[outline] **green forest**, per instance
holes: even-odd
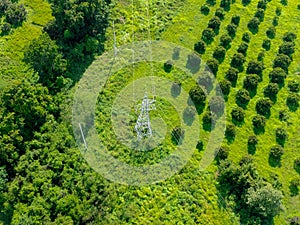
[[[300,224],[300,119],[300,2],[294,0],[166,0],[0,0],[0,225],[108,224],[190,224],[295,225]],[[142,138],[137,137],[141,115],[150,118],[146,133],[142,129]],[[94,145],[99,141],[106,149],[105,154]],[[132,174],[127,168],[136,168]],[[149,134],[150,121],[152,129]]]

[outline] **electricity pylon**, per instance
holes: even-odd
[[[156,109],[154,104],[155,102],[155,100],[149,100],[147,96],[148,95],[145,95],[140,105],[138,105],[137,110],[140,110],[140,113],[135,126],[135,130],[137,133],[137,135],[138,139],[142,139],[144,137],[150,137],[152,136],[152,132],[149,114],[149,111],[154,110]]]

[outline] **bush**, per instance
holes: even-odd
[[[1,32],[4,34],[8,34],[10,32],[11,28],[11,24],[10,24],[6,22],[2,25],[1,30]]]
[[[216,114],[211,111],[209,111],[205,113],[202,120],[203,120],[203,128],[206,130],[212,130],[214,127],[217,120],[217,118]]]
[[[245,113],[243,109],[244,108],[238,107],[234,107],[236,108],[233,108],[231,112],[232,120],[235,122],[243,122],[243,121],[245,117]]]
[[[300,158],[296,158],[294,161],[294,168],[299,174],[300,172]]]
[[[11,3],[5,12],[6,21],[11,24],[16,25],[20,24],[21,23],[26,19],[27,13],[27,12],[23,4],[19,4],[13,3],[12,5]]]
[[[243,54],[239,53],[235,53],[233,57],[231,62],[231,66],[235,68],[239,68],[243,66],[243,64],[245,61],[245,56]]]
[[[290,81],[289,80],[288,87],[291,92],[295,92],[295,93],[299,92],[300,88],[300,85],[298,81],[294,80]]]
[[[222,20],[223,20],[225,16],[225,13],[223,8],[218,8],[215,13],[215,16],[219,17],[221,21]]]
[[[286,103],[289,108],[294,111],[299,107],[299,95],[296,93],[289,93],[288,97],[287,98]]]
[[[253,135],[248,137],[248,143],[247,141],[248,146],[248,150],[250,153],[254,153],[256,149],[256,145],[258,144],[258,140],[256,136]]]
[[[249,43],[251,39],[251,37],[250,33],[247,32],[243,34],[242,40],[247,43]]]
[[[170,60],[168,60],[168,61],[164,63],[164,68],[165,72],[169,72],[168,73],[172,70],[173,66],[173,62]]]
[[[249,93],[246,89],[242,89],[238,91],[236,97],[236,102],[239,106],[244,107],[247,105],[251,98],[250,99],[250,95]]]
[[[214,30],[215,34],[219,29],[221,24],[221,21],[219,17],[215,16],[213,18],[209,20],[208,27],[208,28],[212,28],[210,29]]]
[[[286,142],[287,135],[287,131],[283,128],[279,127],[281,128],[277,128],[275,133],[276,137],[276,139],[277,143],[282,144],[284,144],[285,140]]]
[[[223,35],[220,37],[220,45],[227,49],[232,41],[232,38],[227,34]]]
[[[252,33],[257,32],[260,22],[260,20],[256,17],[252,18],[249,22],[248,25],[247,25],[249,29]]]
[[[216,0],[206,0],[206,3],[212,6],[214,6],[216,4]]]
[[[197,85],[193,87],[192,87],[190,91],[189,90],[189,94],[191,98],[191,99],[197,107],[199,106],[203,106],[205,104],[206,96],[205,92],[202,89],[202,88]]]
[[[277,26],[278,25],[279,17],[277,16],[276,15],[273,19],[272,24],[273,26]]]
[[[197,53],[202,54],[204,54],[206,49],[206,45],[204,41],[202,40],[198,41],[198,42],[194,44],[194,49]]]
[[[229,152],[229,148],[226,146],[222,145],[218,150],[217,148],[217,158],[220,162],[220,160],[224,160],[228,158]]]
[[[265,97],[269,97],[270,99],[274,101],[276,98],[276,96],[279,91],[279,87],[277,83],[269,83],[264,89],[264,95]]]
[[[284,153],[283,147],[280,145],[276,145],[272,147],[270,151],[270,157],[274,159],[279,160]]]
[[[177,126],[172,130],[172,139],[174,143],[179,144],[182,140],[184,137],[185,132],[181,127]]]
[[[290,60],[289,56],[282,54],[278,54],[274,61],[273,68],[278,67],[282,68],[283,70],[288,71],[288,68],[291,62],[291,58]]]
[[[269,39],[265,39],[264,41],[263,39],[263,43],[262,46],[266,51],[270,50],[271,46],[271,41]]]
[[[246,5],[250,4],[251,0],[242,0],[243,5]]]
[[[277,7],[275,11],[276,15],[278,16],[282,15],[281,14],[282,9],[279,7]]]
[[[195,107],[191,106],[187,106],[189,107],[185,108],[184,113],[183,111],[184,118],[189,119],[189,120],[194,119],[195,115],[196,115],[196,111]]]
[[[248,65],[246,72],[248,74],[256,74],[260,76],[261,77],[262,77],[262,73],[264,69],[264,67],[263,62],[254,60],[253,60],[249,62]]]
[[[0,3],[0,16],[2,16],[10,6],[12,4],[10,0],[1,0]]]
[[[260,115],[257,115],[253,117],[252,122],[253,125],[255,130],[259,131],[264,130],[265,124],[266,124],[266,120],[264,116]]]
[[[207,4],[203,4],[200,9],[201,13],[205,15],[208,15],[210,10],[208,5]]]
[[[268,98],[262,98],[258,100],[256,104],[256,110],[258,114],[265,116],[269,116],[270,114],[270,110],[273,104],[273,102]]]
[[[227,79],[223,79],[223,80],[219,82],[219,84],[218,88],[217,93],[221,95],[228,96],[228,95],[230,92],[231,84]]]
[[[203,30],[202,35],[202,40],[207,43],[211,43],[213,40],[215,36],[215,34],[213,30],[214,29],[208,28],[207,28]]]
[[[265,0],[259,0],[258,5],[257,3],[257,8],[259,8],[265,10],[267,6],[267,1]]]
[[[284,83],[284,81],[286,77],[286,73],[282,68],[276,67],[278,68],[274,68],[269,74],[270,82],[280,84],[278,85],[283,85]]]
[[[289,220],[290,225],[300,225],[300,217],[296,216],[295,216]],[[300,9],[300,5],[298,5],[299,7],[298,8]]]
[[[223,60],[225,56],[226,53],[226,49],[224,47],[220,46],[218,46],[213,53],[213,57],[219,61],[219,62]]]
[[[197,150],[202,151],[204,146],[203,141],[199,140],[197,143],[196,148]]]
[[[280,110],[279,113],[279,120],[282,121],[287,121],[288,117],[289,117],[287,111],[285,110]]]
[[[176,96],[180,95],[181,91],[181,83],[177,82],[175,82],[172,84],[171,91],[172,96]]]
[[[200,77],[198,79],[198,84],[202,86],[206,89],[208,93],[213,89],[213,80],[210,73],[208,71],[204,71]]]
[[[240,16],[236,15],[234,15],[231,19],[231,23],[237,26],[239,26],[240,20]]]
[[[218,71],[219,62],[215,59],[211,59],[207,61],[206,64],[214,75],[216,76],[216,75]]]
[[[288,42],[292,42],[297,38],[296,34],[295,34],[292,32],[286,32],[283,37],[283,41]]]
[[[287,55],[291,57],[291,55],[295,52],[294,48],[295,44],[292,42],[286,42],[282,44],[279,48],[279,52],[280,54],[284,54]]]
[[[228,24],[226,28],[229,35],[229,36],[234,37],[236,33],[236,25],[235,25],[231,23],[232,24]]]
[[[257,57],[258,62],[259,61],[263,61],[265,54],[264,52],[260,52]]]
[[[199,56],[198,55],[193,53],[194,54],[190,54],[188,55],[187,66],[190,70],[197,71],[199,69],[200,65],[200,61],[201,61]]]
[[[235,68],[231,67],[226,71],[225,75],[226,79],[230,81],[234,86],[236,82],[238,77],[238,70]]]
[[[269,37],[271,39],[275,38],[276,32],[276,30],[274,26],[273,27],[269,27],[267,31],[266,32],[267,37]]]
[[[243,43],[240,44],[237,50],[238,53],[242,53],[245,57],[246,55],[246,53],[248,48],[248,44],[243,42]]]
[[[259,19],[259,20],[261,23],[264,19],[264,10],[262,9],[257,9],[257,11],[254,16]]]
[[[281,4],[286,6],[288,4],[288,0],[281,0],[281,2],[280,0]]]
[[[223,96],[213,96],[209,101],[209,108],[213,113],[217,115],[217,117],[221,117],[219,116],[223,115],[225,107],[225,103],[223,98],[221,97]]]
[[[231,0],[221,0],[220,4],[220,8],[221,7],[225,9],[229,9],[231,2]]]
[[[231,140],[235,138],[236,133],[235,126],[232,124],[228,124],[226,127],[225,133],[225,137],[229,140]]]
[[[248,74],[244,80],[243,87],[250,92],[255,92],[256,90],[260,79],[258,75],[254,74],[250,74],[249,76]]]

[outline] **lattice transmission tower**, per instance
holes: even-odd
[[[149,111],[154,110],[156,109],[154,104],[155,102],[155,100],[150,100],[146,94],[143,99],[141,104],[138,105],[136,109],[140,111],[137,121],[135,125],[135,130],[137,133],[137,135],[138,139],[142,139],[144,137],[150,137],[152,136],[152,132],[149,114]]]

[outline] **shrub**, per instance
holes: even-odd
[[[193,87],[192,87],[190,91],[189,90],[189,94],[191,98],[191,99],[197,107],[198,106],[203,106],[205,104],[206,96],[205,92],[202,89],[202,88],[197,85]]]
[[[2,25],[1,30],[1,32],[4,34],[6,34],[10,32],[11,28],[11,24],[10,24],[6,22]]]
[[[254,60],[253,60],[249,62],[248,65],[246,72],[248,74],[256,74],[260,76],[261,78],[262,74],[262,71],[263,73],[264,67],[263,62]]]
[[[248,74],[244,80],[244,83],[243,84],[244,88],[250,92],[255,92],[256,90],[260,79],[258,75],[254,74],[250,74],[249,76]]]
[[[299,92],[300,88],[300,85],[298,81],[294,80],[290,81],[289,80],[288,87],[291,92],[295,92],[295,93]]]
[[[267,1],[265,0],[259,0],[258,5],[257,3],[257,8],[259,8],[265,10],[267,6]]]
[[[266,32],[267,37],[271,38],[271,39],[275,38],[276,32],[276,30],[274,26],[273,27],[269,27],[267,31]]]
[[[213,40],[215,36],[215,34],[213,30],[214,29],[208,28],[207,28],[203,30],[202,35],[202,40],[207,43],[211,43]]]
[[[188,57],[187,63],[187,67],[194,70],[198,70],[198,69],[200,65],[200,61],[201,61],[199,56],[198,55],[193,53],[194,54],[189,54]]]
[[[282,44],[279,48],[279,52],[280,54],[284,54],[290,56],[294,53],[295,50],[294,49],[295,44],[292,42],[286,42]]]
[[[300,158],[296,158],[294,161],[294,168],[299,174],[300,172]]]
[[[279,127],[281,128],[277,128],[275,133],[276,137],[276,141],[280,144],[282,144],[286,141],[287,135],[287,131],[283,128]]]
[[[202,140],[199,140],[196,145],[196,149],[200,151],[203,150],[204,145]]]
[[[221,0],[220,5],[220,7],[227,9],[230,7],[231,1],[232,0]]]
[[[236,33],[236,25],[235,25],[231,23],[232,24],[228,24],[226,28],[229,35],[229,36],[234,37]]]
[[[242,66],[245,61],[245,56],[243,54],[239,53],[235,53],[232,59],[231,64],[232,67],[238,68],[242,67]]]
[[[10,0],[1,0],[0,3],[0,16],[6,12],[6,11],[10,6],[12,4]]]
[[[218,8],[215,13],[215,16],[219,17],[221,21],[222,20],[223,20],[225,16],[225,13],[223,8]]]
[[[258,55],[257,60],[259,61],[263,61],[265,54],[264,52],[260,52]]]
[[[211,59],[207,61],[206,64],[214,75],[216,76],[216,75],[218,71],[219,62],[215,59]]]
[[[213,54],[213,57],[219,61],[222,61],[224,58],[226,53],[226,49],[222,46],[218,46],[215,50]]]
[[[220,45],[224,47],[224,48],[228,48],[231,42],[232,42],[232,38],[227,34],[223,35],[220,37]]]
[[[204,54],[206,49],[206,46],[204,41],[202,40],[199,41],[194,44],[194,49],[197,53],[202,54]]]
[[[225,76],[227,80],[228,80],[233,84],[235,84],[237,80],[238,76],[238,70],[235,68],[231,67],[226,71]]]
[[[244,112],[243,108],[239,107],[234,107],[236,108],[233,108],[231,112],[232,120],[235,122],[241,122],[243,121],[245,116],[245,112]]]
[[[246,5],[250,4],[251,0],[242,0],[243,5]]]
[[[283,41],[288,42],[293,42],[296,38],[297,37],[296,34],[295,34],[292,32],[286,32],[283,37]]]
[[[254,16],[259,19],[259,20],[261,23],[264,19],[264,10],[262,9],[257,9],[257,11]]]
[[[243,43],[240,44],[237,50],[238,53],[242,53],[245,57],[246,55],[246,53],[248,48],[248,44],[243,42]]]
[[[282,15],[281,14],[282,9],[279,7],[277,7],[275,11],[276,15],[278,16]]]
[[[281,2],[280,0],[281,4],[286,6],[288,4],[288,0],[281,0]]]
[[[217,117],[221,117],[219,116],[223,115],[225,106],[224,98],[223,100],[222,96],[213,96],[209,101],[209,108],[213,113],[217,115]]]
[[[196,115],[196,111],[195,107],[191,106],[187,106],[189,107],[186,107],[183,114],[184,116],[184,118],[190,119],[194,119],[195,115]]]
[[[254,135],[248,137],[248,143],[247,141],[248,147],[249,152],[254,153],[256,149],[256,145],[258,144],[258,140],[256,136]]]
[[[181,83],[177,82],[174,82],[171,87],[171,92],[173,96],[176,96],[180,95],[181,91]]]
[[[219,17],[215,16],[211,19],[210,20],[208,24],[208,28],[212,28],[210,29],[214,30],[215,34],[219,29],[221,24],[221,21]]]
[[[211,111],[207,111],[204,115],[202,121],[203,119],[203,126],[205,130],[212,130],[214,127],[217,120],[217,118],[216,114]]]
[[[286,110],[280,110],[279,113],[279,120],[282,121],[287,121],[288,118],[288,114]]]
[[[273,68],[278,67],[282,68],[283,70],[288,71],[288,68],[291,62],[291,58],[290,60],[289,56],[282,54],[278,54],[274,61]]]
[[[201,13],[205,15],[208,15],[210,10],[208,5],[207,4],[203,4],[200,9]]]
[[[240,20],[240,16],[236,15],[234,15],[231,19],[231,23],[237,26],[239,26]]]
[[[219,82],[219,86],[216,88],[218,88],[217,91],[218,94],[221,94],[225,96],[228,96],[229,92],[230,92],[231,84],[227,79],[223,79],[223,80]]]
[[[287,98],[286,103],[289,108],[294,111],[299,107],[299,95],[296,93],[289,93],[288,97]]]
[[[297,5],[298,10],[300,10],[300,4]],[[299,220],[300,220],[300,219],[299,218]]]
[[[253,125],[255,130],[259,131],[264,130],[265,124],[266,124],[266,120],[264,116],[260,115],[257,115],[253,117],[252,122]]]
[[[229,152],[229,148],[226,146],[222,145],[218,150],[217,148],[217,159],[220,160],[224,160],[228,158]]]
[[[276,145],[272,147],[271,146],[270,155],[271,158],[279,160],[284,153],[284,151],[282,147],[283,146],[277,145]]]
[[[256,104],[256,109],[257,113],[261,115],[266,116],[270,115],[270,110],[273,104],[273,102],[268,98],[262,98],[258,100]]]
[[[168,73],[172,70],[173,66],[173,62],[170,60],[168,60],[168,61],[164,63],[164,68],[165,72],[169,72]]]
[[[280,85],[284,84],[284,81],[286,77],[286,72],[281,68],[277,67],[273,69],[269,74],[270,82],[279,84]]]
[[[255,18],[252,18],[249,22],[247,26],[248,26],[249,30],[253,33],[253,32],[257,32],[260,22],[260,21],[257,17],[253,17]]]
[[[273,19],[272,24],[273,26],[277,26],[278,24],[279,17],[277,16],[276,15]]]
[[[251,37],[250,33],[247,32],[243,34],[242,40],[247,43],[249,43],[251,39]]]
[[[185,132],[181,127],[177,126],[172,130],[172,139],[174,143],[179,144],[182,140],[184,137]]]
[[[198,84],[202,86],[206,89],[208,93],[213,89],[213,81],[211,75],[208,71],[204,71],[200,77],[198,79]]]
[[[269,83],[264,89],[264,95],[265,97],[269,97],[270,99],[274,101],[276,98],[276,96],[279,91],[279,87],[277,83]]]
[[[263,40],[263,42],[262,46],[265,50],[269,51],[267,50],[270,50],[271,46],[271,41],[268,39],[267,39]]]
[[[206,0],[206,3],[212,6],[214,6],[216,4],[216,0]]]
[[[250,95],[249,93],[246,89],[242,89],[238,91],[236,97],[236,102],[239,106],[243,107],[247,105],[251,98],[250,99]]]
[[[225,133],[225,137],[230,140],[234,139],[236,134],[235,126],[232,124],[228,124],[226,127]]]

